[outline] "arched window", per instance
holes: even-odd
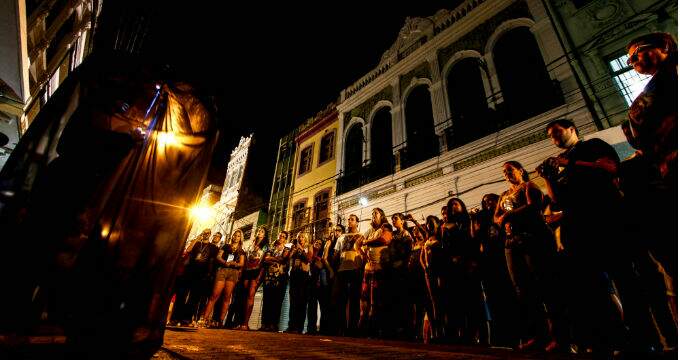
[[[432,107],[431,99],[429,90],[426,85],[421,85],[414,88],[408,96],[406,100],[405,113],[407,137],[407,149],[403,155],[402,168],[406,168],[433,157],[438,154],[439,142],[434,130]]]
[[[493,57],[504,100],[504,111],[505,117],[503,125],[507,126],[537,115],[564,103],[560,88],[554,85],[548,73],[539,48],[533,35],[527,27],[520,27],[509,31],[501,36],[493,48]]]
[[[362,154],[363,150],[363,142],[364,138],[361,124],[354,124],[348,132],[345,144],[345,148],[344,171],[346,175],[352,174],[361,170],[363,158]]]
[[[480,60],[475,57],[469,57],[456,62],[452,67],[447,77],[447,89],[450,108],[452,116],[452,136],[446,139],[449,150],[458,147],[487,135],[495,130],[494,123],[487,105],[487,98],[482,79],[483,73],[480,67]]]
[[[371,132],[371,167],[374,177],[378,178],[392,173],[394,169],[392,147],[392,117],[389,107],[383,107],[377,111],[372,121]]]
[[[362,183],[363,149],[364,137],[362,127],[359,123],[352,125],[347,134],[344,147],[344,161],[343,174],[337,184],[337,193],[343,193],[359,187]]]

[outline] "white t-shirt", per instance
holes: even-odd
[[[340,256],[340,264],[338,270],[339,271],[353,270],[360,269],[361,265],[361,259],[360,255],[355,248],[355,243],[360,239],[364,237],[360,234],[356,233],[348,233],[340,236],[336,242],[335,251]]]

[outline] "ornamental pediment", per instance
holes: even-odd
[[[390,48],[382,54],[380,64],[389,63],[391,59],[398,57],[398,54],[418,43],[421,42],[423,37],[431,38],[433,34],[436,22],[432,18],[411,17],[407,17],[403,26],[399,32],[397,38]],[[448,13],[447,10],[442,9],[436,14]]]

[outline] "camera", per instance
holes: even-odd
[[[556,158],[551,157],[547,159],[535,169],[541,177],[548,179],[554,179],[557,177],[559,170],[559,165]]]

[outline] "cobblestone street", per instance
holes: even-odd
[[[535,353],[520,353],[507,349],[500,349],[464,346],[438,345],[427,345],[405,342],[338,337],[312,336],[292,334],[248,331],[200,329],[196,331],[179,331],[175,329],[166,329],[163,349],[156,354],[155,359],[329,359],[387,359],[391,360],[406,359],[574,359],[583,358],[566,355],[550,355]]]

